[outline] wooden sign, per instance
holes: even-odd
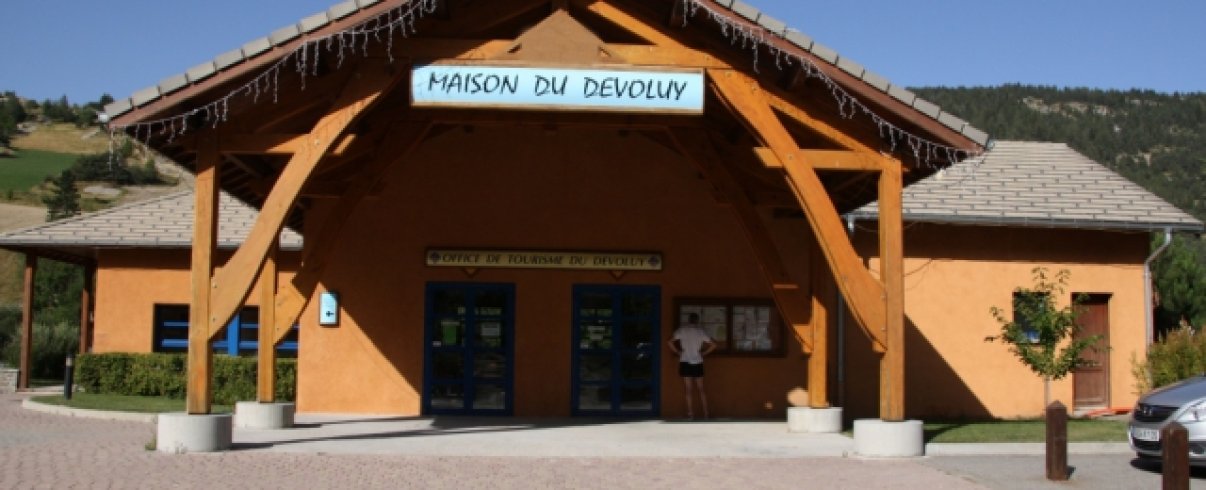
[[[413,68],[411,80],[412,104],[417,107],[454,107],[600,111],[699,114],[703,112],[705,79],[702,71],[663,71],[495,66],[489,65],[418,65]]]
[[[663,263],[660,253],[609,253],[546,251],[461,250],[453,249],[431,249],[426,252],[426,265],[433,267],[457,267],[470,269],[485,268],[573,269],[580,270],[634,271],[661,271]]]

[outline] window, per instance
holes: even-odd
[[[717,354],[758,356],[783,355],[782,323],[772,300],[763,299],[688,298],[676,300],[677,321],[676,327],[687,323],[689,315],[697,314],[700,319],[699,323],[717,344]]]
[[[189,306],[182,304],[155,304],[154,309],[154,352],[187,352],[188,342]],[[244,306],[227,326],[225,335],[213,341],[212,347],[216,352],[231,355],[254,355],[258,350],[258,306]],[[298,348],[297,336],[298,328],[296,324],[277,348],[278,355],[289,357],[295,356]]]
[[[1014,323],[1018,325],[1026,335],[1030,343],[1037,343],[1039,340],[1039,334],[1035,326],[1031,323],[1033,318],[1043,310],[1049,300],[1049,295],[1037,292],[1013,292],[1013,315]]]

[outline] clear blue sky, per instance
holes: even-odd
[[[1114,0],[931,0],[912,2],[896,0],[747,0],[751,4],[893,81],[904,86],[1031,84],[1191,92],[1206,92],[1206,0],[1157,0],[1149,2]],[[0,35],[0,88],[39,100],[67,95],[74,104],[97,99],[103,92],[121,98],[332,5],[339,0],[14,0],[3,8],[5,19]]]

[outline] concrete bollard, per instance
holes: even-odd
[[[1065,406],[1057,401],[1048,406],[1045,413],[1046,445],[1046,473],[1047,479],[1055,481],[1068,481],[1069,474],[1067,460],[1067,411]]]

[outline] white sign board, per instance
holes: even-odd
[[[411,84],[412,104],[417,107],[474,107],[600,111],[699,114],[703,112],[705,79],[702,71],[661,71],[520,67],[476,65],[441,65],[416,65],[412,72]]]
[[[339,323],[339,297],[337,292],[331,291],[327,291],[320,294],[319,309],[319,326],[337,326]]]

